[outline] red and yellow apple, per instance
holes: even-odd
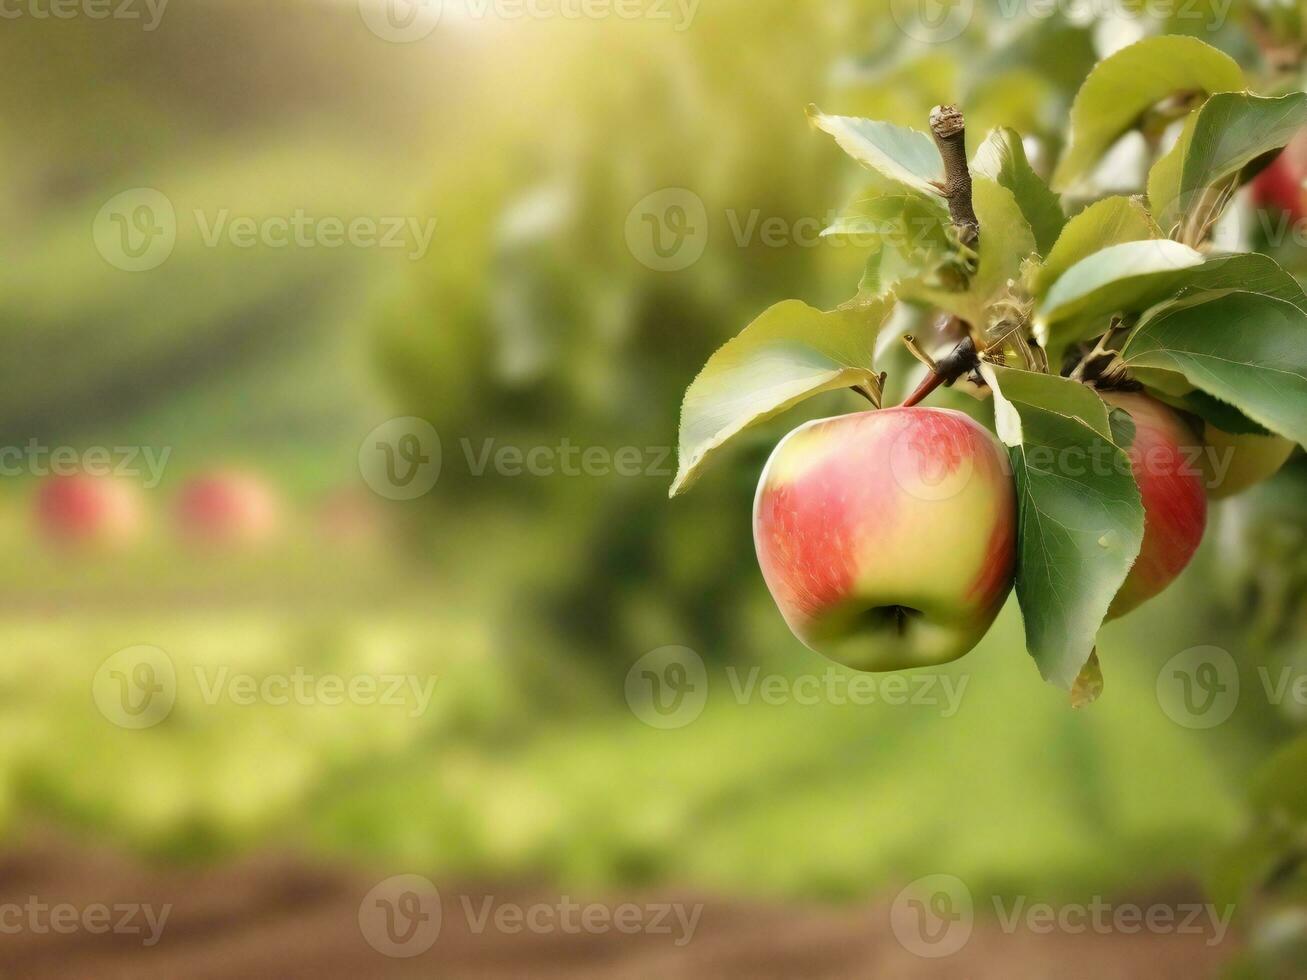
[[[177,520],[184,535],[194,543],[206,546],[231,547],[251,546],[262,542],[274,535],[280,522],[280,509],[277,497],[262,479],[252,474],[239,471],[218,471],[193,478],[182,487],[177,502]]]
[[[792,431],[775,449],[762,475],[754,505],[754,541],[764,578],[789,627],[805,646],[858,670],[883,671],[947,663],[965,655],[986,634],[1009,592],[1014,575],[1017,519],[1014,484],[1004,449],[987,429],[959,411],[913,407],[857,413],[808,423]]]
[[[51,476],[43,482],[37,492],[35,504],[36,524],[46,537],[62,546],[79,547],[114,547],[127,544],[138,536],[143,526],[143,507],[136,487],[122,479],[85,473]]]
[[[1135,437],[1128,454],[1144,507],[1144,532],[1140,553],[1109,609],[1109,619],[1122,616],[1163,591],[1186,567],[1199,546],[1206,526],[1207,496],[1204,475],[1198,464],[1200,438],[1178,413],[1161,402],[1141,392],[1108,391],[1099,393],[1108,403],[1129,413],[1135,424]]]
[[[1213,499],[1224,499],[1242,492],[1276,474],[1289,459],[1296,447],[1292,441],[1276,435],[1230,434],[1206,422],[1203,437],[1206,444],[1204,457],[1208,496]]]

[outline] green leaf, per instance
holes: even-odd
[[[1234,435],[1272,435],[1264,427],[1250,420],[1234,407],[1202,391],[1194,390],[1182,396],[1172,396],[1163,392],[1154,394],[1173,407],[1199,417],[1215,426],[1224,432]]]
[[[977,175],[973,180],[973,203],[980,228],[977,264],[965,290],[953,291],[932,282],[906,281],[899,287],[899,296],[936,306],[956,315],[981,331],[988,326],[993,301],[1006,290],[1008,281],[1020,278],[1022,264],[1035,250],[1034,236],[1011,191],[987,177]]]
[[[892,309],[892,301],[876,302],[824,312],[792,299],[771,307],[710,357],[703,369],[687,390],[682,409],[679,444],[679,468],[669,496],[677,496],[695,481],[708,457],[725,442],[748,427],[778,415],[803,400],[821,392],[858,385],[878,394],[879,378],[873,367],[873,350],[878,332]]]
[[[941,202],[885,182],[877,182],[866,189],[822,233],[823,237],[839,237],[854,245],[871,249],[859,294],[865,297],[873,298],[888,294],[900,281],[925,275],[946,258],[955,245],[947,212]]]
[[[934,183],[944,179],[943,163],[932,138],[925,133],[888,123],[853,117],[825,115],[814,106],[808,106],[808,116],[813,125],[832,136],[844,151],[864,166],[907,187],[929,194],[937,193]]]
[[[973,173],[987,176],[1012,192],[1035,237],[1036,247],[1041,255],[1047,255],[1066,222],[1059,199],[1029,165],[1020,136],[1011,128],[998,128],[991,131],[975,154],[971,164]]]
[[[1046,680],[1070,691],[1094,650],[1095,638],[1112,601],[1137,557],[1143,534],[1144,512],[1126,452],[1133,437],[1133,425],[1123,412],[1113,412],[1091,388],[1069,379],[985,364],[981,370],[994,392],[997,433],[1009,449],[1018,491],[1019,534],[1016,591],[1025,622],[1027,648]]]
[[[1202,107],[1191,114],[1179,139],[1171,151],[1154,165],[1148,179],[1148,197],[1152,212],[1165,229],[1181,224],[1184,217],[1206,209],[1211,189],[1236,176],[1256,158],[1284,146],[1307,122],[1307,93],[1300,92],[1273,99],[1242,93],[1228,92],[1211,96]]]
[[[1051,358],[1070,344],[1100,332],[1101,318],[1118,311],[1141,311],[1174,294],[1186,280],[1190,270],[1204,262],[1200,253],[1176,241],[1158,239],[1123,243],[1107,247],[1084,258],[1060,276],[1046,294],[1037,312],[1034,327],[1036,336],[1050,353]]]
[[[1195,269],[1187,276],[1178,296],[1182,298],[1200,292],[1231,290],[1259,293],[1288,302],[1307,312],[1307,295],[1297,280],[1269,256],[1256,252],[1212,256],[1200,267]]]
[[[1169,96],[1196,92],[1213,93],[1242,90],[1246,87],[1242,71],[1234,59],[1197,39],[1181,36],[1163,36],[1144,39],[1121,50],[1100,62],[1084,81],[1072,105],[1070,145],[1057,166],[1051,186],[1062,193],[1089,175],[1113,143],[1133,126],[1149,108]]]
[[[1307,443],[1307,314],[1293,304],[1262,294],[1232,291],[1218,294],[1204,294],[1160,306],[1149,313],[1132,331],[1121,352],[1127,369],[1159,370],[1183,376],[1194,387],[1231,405],[1258,424],[1299,444]]]
[[[1139,199],[1113,195],[1089,206],[1069,220],[1046,257],[1034,283],[1036,296],[1042,297],[1062,274],[1089,255],[1115,244],[1163,237]]]

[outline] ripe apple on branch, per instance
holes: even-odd
[[[1307,436],[1307,294],[1271,257],[1257,253],[1217,253],[1210,238],[1218,218],[1261,163],[1307,125],[1307,93],[1265,97],[1249,93],[1243,71],[1231,58],[1194,38],[1162,36],[1139,42],[1098,63],[1074,99],[1067,143],[1048,184],[1031,166],[1016,131],[993,129],[968,159],[964,113],[953,105],[935,108],[926,133],[886,123],[809,111],[811,121],[870,173],[865,186],[825,234],[857,238],[868,250],[858,294],[831,312],[789,300],[768,310],[712,356],[685,394],[674,497],[698,478],[705,462],[736,434],[822,392],[851,388],[872,403],[872,410],[809,422],[782,439],[763,472],[754,507],[754,537],[763,577],[788,625],[803,643],[856,670],[891,670],[944,663],[965,655],[984,636],[1014,585],[1025,623],[1027,647],[1043,676],[1085,704],[1102,688],[1095,641],[1100,626],[1158,595],[1184,570],[1203,539],[1208,503],[1270,477]],[[936,353],[903,339],[929,372],[899,407],[882,405],[885,378],[873,364],[877,338],[899,303],[939,313],[961,341]],[[1172,145],[1158,148],[1142,194],[1106,197],[1094,190],[1093,171],[1119,138],[1135,128],[1156,132],[1168,124],[1179,130]],[[963,414],[923,405],[936,390],[964,379],[993,406],[994,434]]]

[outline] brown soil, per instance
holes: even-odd
[[[371,948],[360,927],[359,906],[379,877],[278,857],[255,858],[209,869],[153,867],[99,851],[48,840],[30,843],[0,859],[0,976],[20,978],[247,978],[260,977],[313,978],[431,977],[494,980],[513,978],[704,978],[745,980],[851,978],[1015,980],[1196,979],[1215,977],[1229,950],[1213,949],[1198,935],[1063,935],[1005,934],[992,923],[979,924],[963,950],[944,960],[924,960],[903,949],[890,929],[887,902],[837,908],[744,902],[682,892],[591,897],[611,910],[621,902],[705,904],[690,943],[675,945],[682,931],[673,924],[671,934],[567,933],[557,929],[506,934],[492,926],[477,934],[466,911],[510,905],[559,904],[559,893],[520,885],[469,887],[440,883],[442,915],[439,936],[428,949],[408,959],[388,957]],[[78,909],[134,903],[172,907],[156,945],[146,947],[143,916],[134,916],[143,933],[94,934],[81,928],[62,934],[13,926],[16,914],[3,912],[9,903],[26,906],[32,896],[47,904],[67,903]]]

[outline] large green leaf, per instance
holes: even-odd
[[[946,258],[954,243],[949,218],[941,200],[906,190],[889,182],[877,181],[865,189],[822,233],[824,237],[835,237],[870,251],[861,288],[863,297],[879,297],[889,292],[901,281],[926,274]]]
[[[710,357],[703,369],[687,390],[682,409],[679,443],[679,469],[669,495],[676,496],[694,483],[708,457],[726,441],[753,424],[769,419],[811,396],[829,390],[860,385],[878,393],[879,379],[873,368],[873,350],[878,332],[892,308],[892,301],[876,302],[824,312],[792,299],[771,307]]]
[[[1290,303],[1307,312],[1307,295],[1297,280],[1269,256],[1256,252],[1212,256],[1186,276],[1178,297],[1183,297],[1201,292],[1235,290],[1264,294]]]
[[[1123,243],[1100,250],[1083,259],[1060,276],[1046,294],[1037,312],[1034,328],[1036,336],[1053,357],[1070,344],[1100,332],[1101,318],[1118,311],[1141,311],[1174,294],[1185,282],[1192,269],[1204,262],[1200,253],[1176,241],[1158,239]]]
[[[1161,234],[1139,199],[1114,195],[1094,203],[1070,219],[1046,256],[1034,284],[1036,295],[1042,297],[1063,273],[1088,256],[1110,246],[1126,242],[1160,238]]]
[[[934,183],[944,179],[943,163],[931,136],[916,130],[883,122],[853,117],[825,115],[814,106],[809,106],[808,113],[813,125],[832,136],[843,150],[864,166],[905,186],[924,193],[937,193]]]
[[[1265,428],[1301,444],[1307,443],[1307,314],[1291,303],[1258,293],[1234,291],[1215,294],[1203,294],[1157,307],[1136,326],[1121,351],[1127,368],[1169,372],[1183,376],[1192,386],[1231,405]]]
[[[926,281],[906,281],[898,288],[901,297],[936,306],[954,314],[978,329],[988,327],[993,301],[1006,290],[1008,281],[1020,277],[1022,264],[1036,249],[1033,233],[1011,191],[986,176],[976,176],[973,180],[973,202],[980,229],[977,264],[965,290],[950,290],[942,285]]]
[[[1066,222],[1059,199],[1029,165],[1020,136],[1010,128],[1003,127],[992,130],[975,154],[971,164],[973,173],[987,176],[1011,191],[1034,234],[1037,249],[1041,255],[1047,255]]]
[[[1245,89],[1243,72],[1231,57],[1197,39],[1181,36],[1160,36],[1142,40],[1121,50],[1099,63],[1085,80],[1074,101],[1071,112],[1071,132],[1068,148],[1057,166],[1052,183],[1054,190],[1064,192],[1088,176],[1114,142],[1138,122],[1145,111],[1168,96],[1198,92],[1211,94]]]
[[[1133,437],[1133,425],[1124,413],[1110,409],[1092,389],[1070,379],[984,364],[982,371],[994,391],[996,428],[1011,457],[1018,493],[1019,533],[1016,591],[1025,622],[1027,648],[1046,680],[1070,691],[1093,651],[1097,632],[1139,552],[1145,515],[1126,452]]]
[[[1229,92],[1214,95],[1188,119],[1180,137],[1171,151],[1154,165],[1148,179],[1148,196],[1152,213],[1165,229],[1180,224],[1186,215],[1204,206],[1211,189],[1236,176],[1252,161],[1267,153],[1285,146],[1295,133],[1307,125],[1307,93],[1294,93],[1277,98],[1266,98],[1244,93]]]

